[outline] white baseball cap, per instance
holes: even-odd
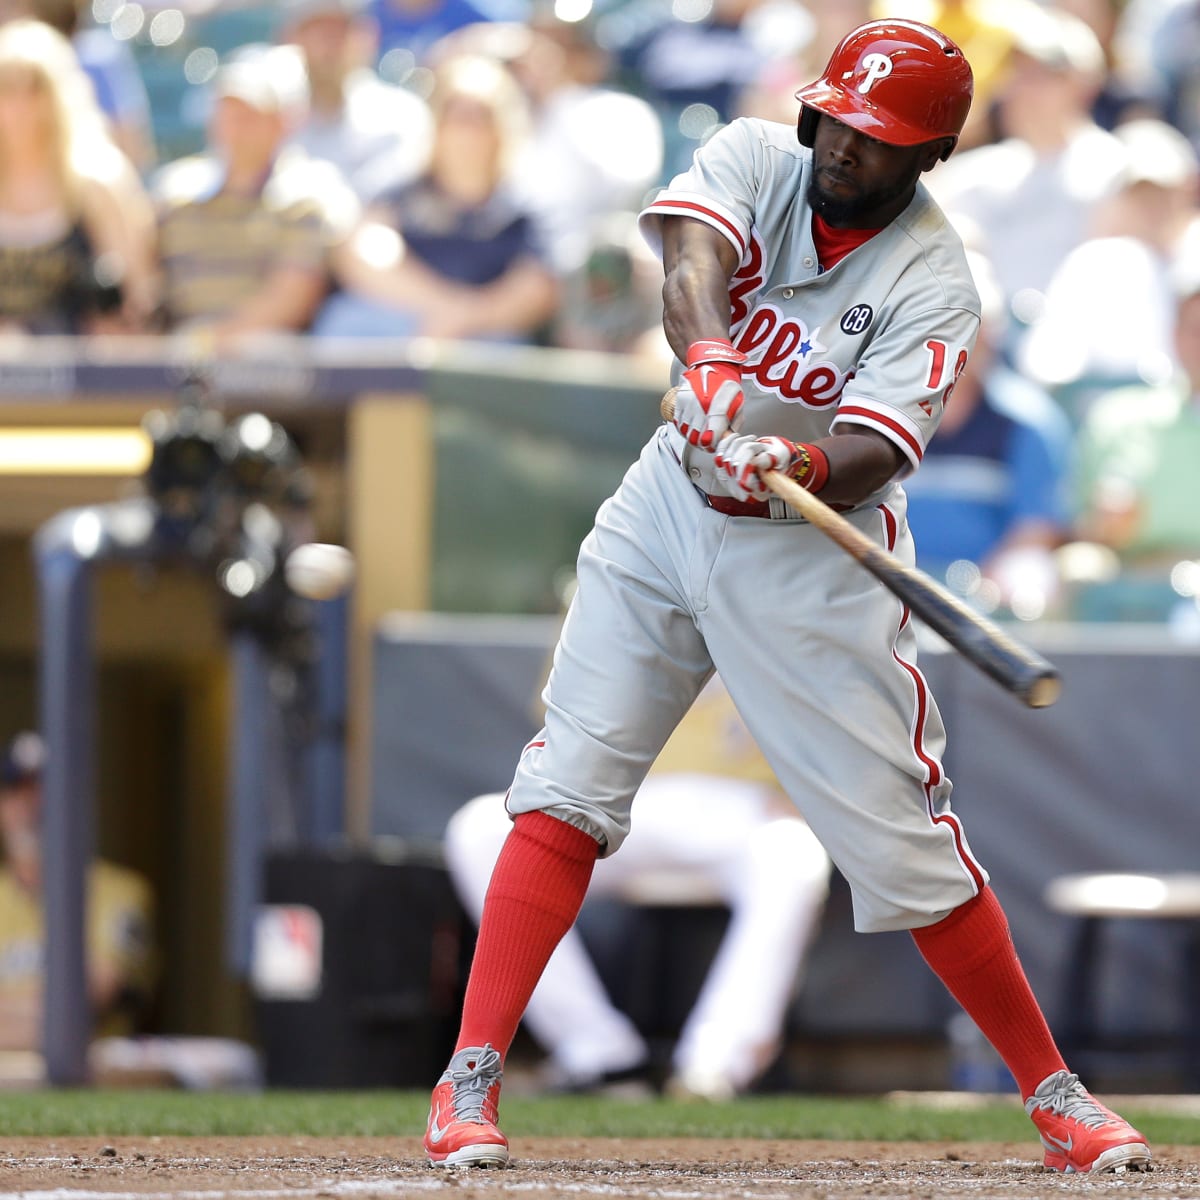
[[[1105,69],[1104,51],[1093,30],[1080,18],[1065,11],[1046,9],[1022,11],[1021,19],[1013,23],[1014,49],[1055,71],[1071,71],[1087,77],[1101,77]]]
[[[295,46],[252,43],[238,48],[218,70],[213,82],[213,93],[216,98],[237,98],[264,113],[285,113],[301,108],[307,103],[309,92],[306,70],[300,53]]]
[[[1149,182],[1165,188],[1180,187],[1195,179],[1200,168],[1196,152],[1188,138],[1173,126],[1159,119],[1143,118],[1121,124],[1113,132],[1125,148],[1127,159],[1120,176],[1121,183],[1126,186],[1141,182]]]

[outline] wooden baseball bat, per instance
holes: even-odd
[[[1061,691],[1061,679],[1056,667],[1030,648],[1019,643],[985,616],[977,612],[927,574],[904,563],[869,538],[827,504],[782,473],[771,471],[762,476],[768,488],[861,564],[930,627],[973,664],[1030,707],[1041,708],[1055,703]],[[664,420],[674,419],[674,388],[664,395],[660,408]]]

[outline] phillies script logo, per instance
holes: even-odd
[[[836,404],[847,381],[853,377],[854,371],[843,372],[832,362],[822,357],[828,348],[819,339],[820,327],[811,330],[800,318],[785,315],[776,305],[768,303],[751,308],[751,299],[763,286],[764,249],[757,231],[752,231],[750,243],[743,263],[730,282],[731,329],[736,330],[734,345],[748,356],[741,373],[753,379],[764,393],[776,395],[782,402],[797,403],[814,408],[823,408]]]

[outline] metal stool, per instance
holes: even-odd
[[[1069,1061],[1098,1047],[1101,1041],[1098,1010],[1099,972],[1104,922],[1116,920],[1165,920],[1191,923],[1184,940],[1183,984],[1185,991],[1185,1026],[1178,1035],[1183,1054],[1183,1071],[1187,1085],[1200,1091],[1200,873],[1092,873],[1064,876],[1050,881],[1043,895],[1049,909],[1076,919],[1076,931],[1067,959],[1063,995],[1062,1048]]]

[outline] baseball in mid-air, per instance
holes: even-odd
[[[288,585],[297,595],[314,600],[328,600],[338,597],[351,586],[355,573],[355,560],[353,554],[341,545],[326,543],[304,543],[294,548],[288,555],[284,564],[284,573]]]

